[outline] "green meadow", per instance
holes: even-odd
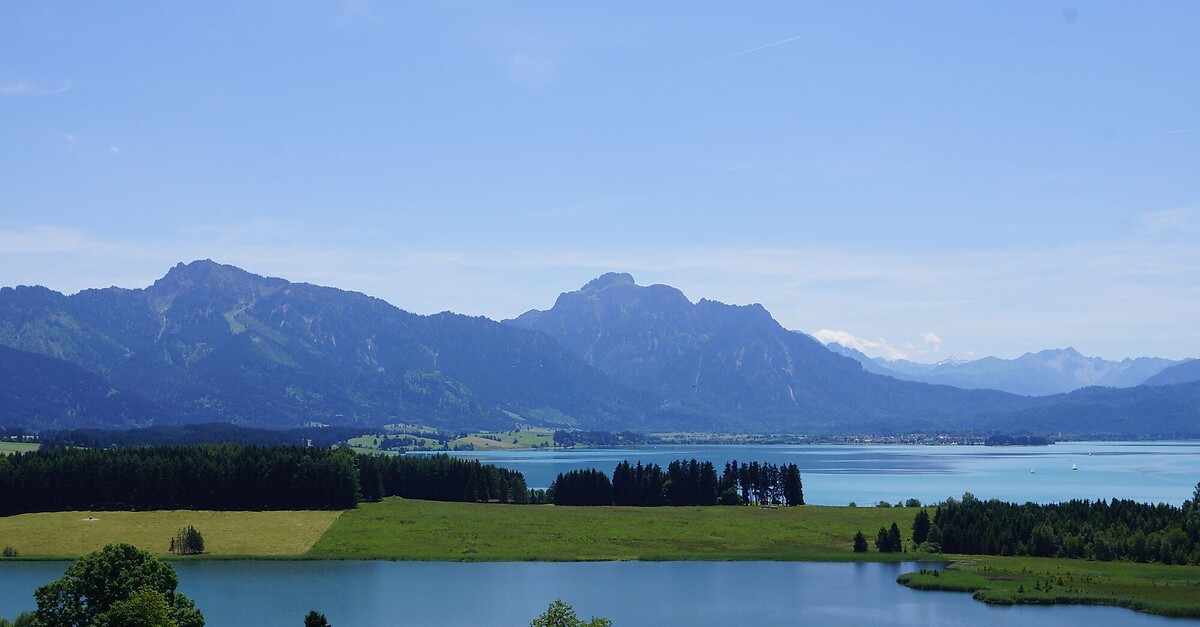
[[[897,524],[906,538],[917,508],[835,507],[815,506],[769,509],[754,507],[566,507],[438,502],[391,498],[345,511],[218,512],[206,511],[70,512],[27,514],[0,518],[0,546],[16,548],[21,558],[62,559],[77,557],[113,542],[127,542],[164,556],[172,536],[183,526],[193,525],[203,533],[208,557],[413,560],[418,561],[599,561],[632,560],[951,561],[948,571],[924,570],[900,576],[899,582],[916,589],[967,592],[986,603],[1077,603],[1112,605],[1172,616],[1200,616],[1200,567],[1069,559],[946,555],[919,553],[853,553],[851,539],[857,530],[872,539],[879,528]]]
[[[500,450],[542,448],[554,447],[553,429],[536,427],[503,431],[481,431],[450,440],[445,445],[448,450]],[[357,452],[374,453],[382,450],[386,441],[403,439],[414,443],[394,450],[442,450],[443,444],[434,438],[406,433],[387,433],[365,434],[347,441],[348,446]],[[409,430],[418,430],[409,425]],[[423,427],[418,429],[433,431]]]
[[[17,442],[7,441],[0,441],[0,455],[3,455],[15,453],[35,451],[40,448],[40,444],[36,443]]]
[[[943,572],[923,571],[902,575],[897,581],[914,589],[969,592],[979,601],[995,604],[1083,604],[1114,605],[1157,614],[1194,617],[1200,616],[1200,568],[1193,566],[1170,566],[1119,561],[1093,561],[1078,559],[982,556],[955,556],[955,561]]]
[[[316,558],[336,558],[449,561],[712,560],[853,560],[868,557],[852,553],[852,537],[860,529],[868,536],[895,522],[903,529],[911,525],[916,508],[857,508],[812,506],[770,509],[754,507],[567,507],[434,502],[393,498],[347,511],[307,554]],[[911,559],[915,556],[870,554],[869,559]]]
[[[245,512],[170,510],[133,512],[121,511],[35,513],[0,517],[0,547],[13,547],[22,558],[75,558],[99,549],[107,544],[119,542],[129,543],[155,554],[167,555],[171,538],[183,527],[193,525],[204,535],[206,554],[217,556],[283,557],[303,555],[327,531],[341,513],[336,511],[277,511]]]

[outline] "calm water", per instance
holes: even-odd
[[[896,576],[919,565],[788,563],[532,563],[460,564],[369,562],[193,562],[178,564],[182,592],[195,599],[212,625],[299,626],[309,608],[325,612],[336,627],[415,625],[526,625],[557,596],[572,604],[583,618],[596,614],[613,619],[618,626],[653,625],[897,625],[1126,625],[1178,623],[1117,608],[1081,607],[989,607],[964,594],[910,591],[894,582]],[[830,446],[679,446],[652,448],[521,452],[485,452],[462,454],[522,471],[531,486],[545,487],[559,471],[595,467],[609,472],[624,458],[663,465],[676,458],[695,458],[723,466],[727,460],[797,463],[803,473],[807,501],[820,504],[892,502],[913,497],[929,502],[970,491],[980,498],[1045,502],[1076,498],[1132,498],[1140,501],[1182,503],[1200,478],[1200,443],[1076,443],[1039,447]],[[0,616],[11,617],[34,606],[32,590],[62,574],[66,563],[0,562]]]
[[[730,460],[797,464],[803,476],[806,501],[811,504],[843,505],[853,501],[861,505],[917,498],[925,502],[935,502],[970,491],[977,497],[1019,502],[1051,502],[1080,498],[1127,498],[1142,501],[1179,504],[1191,498],[1193,489],[1200,478],[1200,442],[1161,442],[1109,443],[1069,443],[1035,447],[832,445],[762,446],[683,446],[557,451],[499,451],[455,453],[523,472],[530,487],[546,488],[558,473],[581,468],[597,468],[609,474],[620,460],[651,462],[664,466],[676,458],[710,460],[720,469]]]
[[[583,619],[596,614],[612,619],[618,627],[677,625],[702,626],[887,625],[1058,626],[1155,625],[1178,622],[1117,608],[1070,606],[993,607],[972,600],[968,594],[912,591],[893,582],[898,574],[921,567],[915,564],[846,564],[754,562],[711,563],[683,562],[651,563],[505,563],[465,564],[374,562],[193,562],[178,565],[180,591],[195,599],[211,626],[298,627],[308,609],[322,610],[336,627],[449,626],[525,626],[557,596],[572,605]],[[50,563],[0,563],[0,615],[12,616],[22,609],[33,609],[32,592],[37,583],[58,578],[67,565]]]

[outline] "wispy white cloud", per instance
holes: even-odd
[[[909,359],[909,353],[898,347],[892,345],[883,338],[879,337],[873,339],[858,337],[848,332],[825,329],[821,329],[812,334],[820,341],[826,344],[834,342],[859,351],[873,357],[883,357],[890,360]]]
[[[548,209],[535,211],[530,214],[530,218],[541,219],[566,219],[598,214],[622,209],[638,202],[636,199],[630,198],[598,198],[573,204],[554,207]]]
[[[1200,357],[1200,330],[1193,321],[1200,304],[1200,247],[1183,243],[1135,242],[1119,245],[1028,250],[986,250],[956,253],[860,251],[829,247],[801,247],[781,249],[703,247],[593,248],[565,245],[438,248],[380,242],[356,232],[334,232],[267,220],[116,237],[60,226],[0,226],[0,285],[37,282],[65,292],[102,285],[146,286],[177,262],[208,258],[256,272],[367,293],[419,314],[448,310],[500,319],[551,306],[557,293],[575,290],[603,271],[630,271],[641,284],[665,283],[679,288],[694,301],[704,297],[733,304],[762,303],[784,327],[800,331],[858,329],[859,349],[872,355],[918,359],[939,354],[1016,356],[1026,351],[1071,344],[1088,354],[1116,358],[1144,355]]]
[[[71,134],[64,134],[62,138],[66,144],[68,150],[75,150],[77,143],[78,139],[75,135]]]
[[[1146,226],[1152,233],[1186,232],[1191,233],[1200,232],[1200,206],[1182,207],[1147,213],[1142,216]]]
[[[120,153],[120,147],[115,145],[109,147],[109,152],[114,155],[119,155]]]
[[[750,54],[766,49],[782,45],[801,39],[800,35],[754,47],[706,61],[697,64],[697,67],[712,64]]]
[[[85,232],[80,230],[52,225],[31,225],[19,228],[0,228],[0,254],[6,255],[29,254],[73,253],[94,252],[100,245]]]
[[[821,329],[812,335],[823,343],[836,342],[841,345],[855,349],[871,357],[880,357],[893,361],[902,359],[909,360],[921,358],[939,352],[942,341],[936,333],[928,332],[920,334],[920,342],[907,341],[900,343],[890,342],[882,337],[868,338],[860,337],[845,331],[826,329]]]
[[[341,0],[339,15],[337,20],[340,25],[345,25],[358,22],[366,22],[377,25],[381,25],[386,22],[380,15],[374,2],[370,0]]]
[[[547,86],[551,83],[559,67],[559,62],[546,54],[525,51],[513,54],[505,62],[505,70],[507,75],[512,82],[523,87],[538,88]]]
[[[31,96],[48,96],[61,94],[66,92],[71,89],[72,84],[69,79],[64,79],[63,83],[57,87],[46,87],[31,83],[25,82],[20,82],[0,85],[0,95],[11,96],[18,96],[22,95]]]

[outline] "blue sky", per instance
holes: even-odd
[[[806,3],[375,3],[369,2],[121,3],[13,1],[0,4],[0,285],[41,284],[69,293],[88,287],[147,285],[177,262],[207,257],[260,273],[366,292],[420,314],[450,310],[500,319],[552,305],[555,297],[608,270],[632,272],[641,284],[674,284],[691,298],[764,304],[786,327],[856,344],[870,354],[930,361],[1073,346],[1087,355],[1200,357],[1200,86],[1199,4],[1191,2],[1053,4],[1044,2]]]

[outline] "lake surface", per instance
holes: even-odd
[[[581,468],[598,468],[610,475],[619,461],[656,463],[665,468],[672,459],[695,459],[715,463],[719,474],[727,461],[797,464],[802,473],[806,503],[842,506],[852,501],[867,506],[883,500],[893,503],[915,497],[928,504],[970,492],[979,498],[1023,502],[1054,502],[1073,499],[1117,498],[1178,505],[1190,499],[1200,475],[1200,442],[1075,442],[1047,446],[1021,447],[877,445],[746,445],[742,446],[694,445],[549,451],[485,451],[452,453],[523,472],[529,487],[546,488],[558,473]]]
[[[1003,627],[1161,625],[1180,621],[1145,615],[1121,608],[1074,606],[989,606],[972,600],[968,594],[914,591],[895,583],[897,575],[923,567],[917,564],[744,562],[492,563],[330,562],[206,562],[177,563],[181,592],[194,599],[211,626],[298,627],[309,609],[324,612],[335,627],[456,626],[525,626],[557,597],[572,605],[582,619],[595,615],[612,619],[616,627],[676,625],[705,626],[883,625]],[[35,606],[32,594],[36,586],[61,576],[66,563],[0,563],[0,615],[11,617]]]
[[[991,607],[974,601],[967,594],[912,591],[895,583],[896,576],[921,565],[747,562],[587,563],[492,563],[480,564],[368,562],[207,562],[178,563],[182,592],[195,599],[211,626],[298,627],[309,609],[325,612],[335,627],[415,625],[528,625],[556,596],[573,605],[581,617],[605,616],[621,627],[640,625],[898,625],[1084,625],[1088,626],[1180,623],[1119,608],[1072,606]],[[555,451],[479,452],[458,454],[522,471],[531,487],[546,487],[560,471],[595,467],[609,473],[621,459],[666,464],[678,458],[708,460],[721,467],[729,460],[798,464],[803,474],[806,500],[816,504],[870,503],[917,498],[930,503],[969,491],[981,498],[1046,502],[1078,498],[1121,498],[1178,504],[1190,498],[1200,475],[1200,443],[1147,442],[1143,443],[1073,443],[1039,447],[903,446],[701,446]],[[33,589],[62,575],[67,563],[0,562],[0,617],[34,608]]]

